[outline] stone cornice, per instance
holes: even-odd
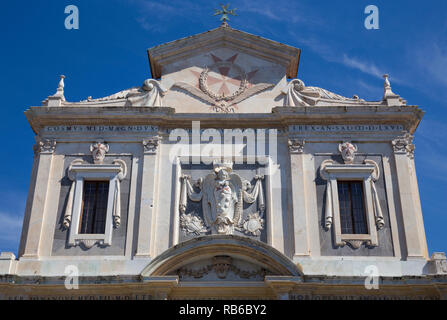
[[[69,125],[150,125],[168,128],[191,128],[191,121],[200,121],[201,128],[286,128],[290,125],[299,124],[366,124],[370,125],[379,124],[401,124],[407,132],[413,134],[425,113],[416,106],[399,106],[395,107],[381,106],[366,106],[332,107],[274,107],[272,113],[176,113],[174,108],[164,107],[73,107],[32,107],[24,112],[34,132],[38,133],[44,126]]]
[[[159,282],[176,282],[177,276],[158,276],[149,278],[136,275],[124,275],[116,276],[104,275],[100,276],[101,283],[98,283],[98,276],[82,276],[78,278],[81,285],[90,285],[92,289],[107,284],[118,284],[124,286],[132,284],[136,284],[140,286],[144,283],[148,285]],[[364,287],[365,277],[330,276],[324,275],[304,275],[299,278],[291,276],[283,276],[283,281],[297,284],[301,286],[319,286],[326,287],[334,285],[340,287],[358,285]],[[47,287],[54,286],[53,288],[64,285],[65,278],[62,276],[49,276],[29,275],[25,276],[15,275],[0,275],[0,286],[6,286],[19,287],[33,285],[37,288],[41,286]],[[383,287],[392,286],[432,285],[447,286],[447,275],[431,275],[426,274],[419,276],[380,276]]]
[[[147,50],[153,78],[156,79],[161,78],[163,66],[182,60],[201,52],[206,48],[206,50],[218,47],[233,48],[238,50],[265,60],[278,63],[286,67],[286,73],[288,78],[295,78],[297,74],[301,50],[297,48],[267,39],[228,27],[221,27],[199,34],[170,42],[151,48]]]

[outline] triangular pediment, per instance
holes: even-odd
[[[225,24],[218,28],[199,34],[184,38],[148,49],[148,53],[153,79],[161,78],[169,68],[166,67],[188,59],[201,54],[214,51],[218,49],[228,49],[243,53],[249,56],[276,64],[284,68],[284,74],[289,78],[296,78],[300,55],[300,49],[234,29]]]

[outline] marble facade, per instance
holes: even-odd
[[[61,77],[56,93],[44,100],[42,106],[30,107],[25,114],[36,136],[33,167],[18,257],[5,252],[0,255],[0,299],[81,298],[177,299],[190,298],[341,299],[447,299],[447,263],[444,253],[435,253],[429,258],[415,169],[413,135],[425,112],[393,93],[387,74],[384,83],[384,97],[375,101],[366,101],[356,96],[348,98],[318,87],[306,86],[297,76],[300,54],[299,49],[233,29],[225,23],[217,29],[148,49],[152,78],[135,87],[101,98],[91,98],[78,102],[68,102],[64,95],[66,78]],[[367,235],[345,235],[340,233],[336,179],[354,178],[364,182],[369,231]],[[105,179],[110,183],[105,234],[99,235],[78,235],[83,180],[93,178]],[[227,142],[224,134],[237,129],[240,148],[229,155],[224,150],[220,157],[202,158],[211,136],[218,149]],[[75,266],[79,273],[79,290],[66,290],[67,266]],[[370,291],[364,286],[370,265],[378,269],[379,289]],[[186,149],[179,148],[179,140],[187,138]],[[214,182],[222,186],[221,193],[214,192]]]

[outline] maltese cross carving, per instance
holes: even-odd
[[[191,71],[197,79],[196,86],[182,82],[175,83],[174,86],[178,87],[211,105],[214,111],[227,113],[235,111],[238,103],[250,97],[274,86],[273,84],[263,83],[253,84],[251,81],[258,71],[257,69],[251,71],[246,73],[244,69],[234,62],[238,59],[238,53],[225,59],[219,57],[211,53],[212,63],[210,66],[206,66],[201,72],[193,70]]]

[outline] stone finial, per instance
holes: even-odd
[[[351,164],[354,162],[355,154],[358,150],[357,146],[349,142],[345,142],[341,144],[340,143],[339,148],[338,148],[341,154],[345,164]]]
[[[43,101],[43,105],[52,106],[61,106],[62,102],[66,101],[64,94],[64,89],[65,85],[64,82],[65,76],[61,74],[56,93],[53,95],[48,97],[47,99]]]
[[[388,74],[384,74],[383,76],[385,80],[384,83],[384,88],[387,89],[387,88],[391,89],[391,86],[389,80],[389,76]]]
[[[65,85],[64,82],[65,77],[64,75],[60,75],[60,79],[57,90],[58,93],[61,92],[63,96],[63,94]]]
[[[60,75],[60,81],[59,81],[56,93],[51,97],[56,98],[58,98],[62,100],[62,101],[66,101],[64,95],[64,88],[65,86],[64,81],[65,77],[64,75]]]
[[[406,101],[402,99],[399,95],[396,94],[392,91],[391,86],[389,79],[389,75],[387,74],[383,74],[384,80],[384,95],[383,99],[387,104],[389,106],[398,106],[405,105]]]
[[[104,160],[106,154],[109,150],[109,145],[104,143],[103,141],[98,141],[90,146],[90,150],[92,154],[93,160],[95,164],[102,164]]]

